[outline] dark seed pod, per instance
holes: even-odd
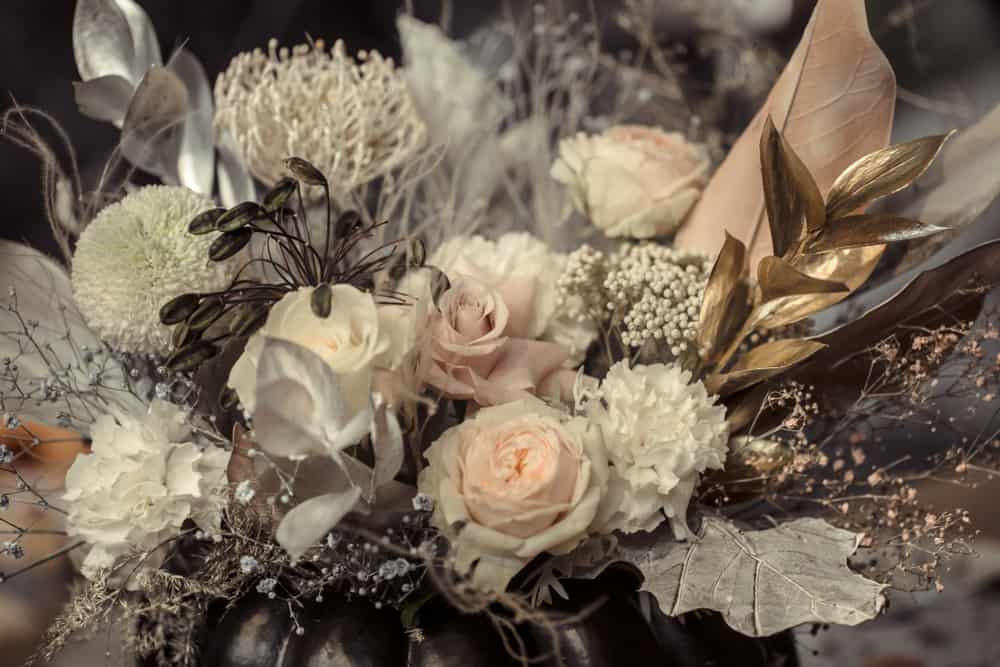
[[[304,159],[297,157],[290,157],[284,160],[284,165],[293,176],[300,181],[308,185],[318,186],[322,186],[326,184],[327,180],[322,173],[313,165]]]
[[[175,350],[178,350],[197,340],[200,335],[200,331],[193,330],[186,322],[175,325],[172,331],[171,338],[172,345]]]
[[[216,229],[221,232],[231,232],[239,229],[257,219],[266,217],[267,213],[260,205],[255,202],[243,202],[230,209],[218,218],[216,222]]]
[[[207,328],[219,318],[223,313],[225,309],[225,305],[223,301],[220,297],[212,297],[202,301],[200,305],[190,316],[187,320],[187,326],[194,330],[200,331]]]
[[[230,332],[236,336],[248,336],[258,329],[266,321],[269,311],[268,307],[260,305],[254,306],[244,306],[233,319],[230,326]]]
[[[219,398],[219,406],[224,410],[229,410],[235,408],[239,402],[238,393],[230,387],[226,386],[220,391]]]
[[[252,230],[246,228],[242,228],[234,231],[226,232],[214,240],[209,249],[209,256],[211,260],[216,262],[223,261],[230,258],[244,248],[250,242],[252,235]]]
[[[320,318],[327,318],[330,314],[332,307],[332,290],[329,284],[322,284],[314,290],[311,296],[311,307],[314,314]]]
[[[407,253],[410,266],[414,268],[419,268],[424,266],[426,259],[426,249],[422,239],[411,239],[408,245],[408,249]]]
[[[450,282],[445,273],[435,267],[430,267],[431,273],[431,290],[433,302],[438,305],[441,296],[451,288]]]
[[[340,215],[334,224],[334,237],[340,239],[348,237],[360,228],[361,224],[361,218],[359,212],[352,210],[348,210]]]
[[[219,218],[227,211],[223,208],[213,208],[198,215],[191,221],[188,227],[189,234],[197,235],[204,235],[216,231]]]
[[[265,194],[262,200],[263,207],[268,211],[271,212],[281,209],[295,191],[298,184],[293,178],[286,177],[281,180]]]
[[[201,299],[199,295],[191,293],[187,293],[178,296],[172,299],[162,306],[159,312],[160,322],[167,325],[172,325],[185,321],[198,307]]]
[[[176,372],[183,372],[193,370],[219,353],[219,348],[213,343],[206,341],[197,341],[182,348],[173,353],[166,361],[167,367]]]

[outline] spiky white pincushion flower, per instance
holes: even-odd
[[[724,406],[717,405],[700,381],[692,381],[691,373],[673,365],[657,364],[630,368],[627,362],[619,362],[611,368],[597,390],[585,392],[583,408],[593,424],[600,428],[613,467],[608,492],[619,508],[606,528],[629,532],[654,530],[665,517],[669,519],[676,537],[682,539],[690,535],[686,522],[686,510],[701,472],[709,468],[722,469],[728,449],[728,431]]]
[[[286,175],[283,159],[294,155],[306,159],[321,170],[334,190],[342,193],[387,173],[410,159],[426,142],[427,129],[412,100],[405,80],[392,61],[373,51],[359,51],[357,62],[347,54],[343,41],[337,41],[329,52],[322,40],[290,49],[278,46],[277,40],[270,40],[267,53],[259,49],[237,55],[215,83],[216,127],[232,134],[252,174],[269,186]]]
[[[185,292],[209,292],[226,287],[236,268],[235,262],[210,262],[207,251],[216,235],[192,235],[186,230],[192,217],[215,206],[211,199],[182,187],[146,186],[102,210],[80,236],[73,259],[72,280],[74,298],[86,322],[101,338],[115,349],[123,352],[152,354],[168,352],[171,330],[160,322],[159,309],[169,300]]]

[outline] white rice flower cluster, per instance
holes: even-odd
[[[695,338],[703,293],[711,268],[711,259],[701,253],[679,250],[653,243],[627,244],[609,256],[586,245],[569,255],[566,267],[559,281],[560,297],[577,318],[593,320],[619,328],[623,344],[637,348],[651,342],[668,350],[673,357],[678,357],[687,350]]]
[[[216,127],[232,134],[252,174],[269,186],[284,177],[283,159],[293,156],[304,158],[322,170],[335,191],[345,192],[384,174],[407,161],[426,143],[427,130],[409,94],[407,83],[392,61],[373,51],[359,51],[357,63],[345,53],[345,46],[339,39],[328,53],[322,40],[311,45],[279,48],[275,39],[269,42],[267,54],[260,49],[237,55],[215,85]]]
[[[608,272],[604,287],[609,296],[608,309],[622,314],[622,340],[627,346],[640,347],[651,341],[668,348],[674,357],[681,355],[696,336],[701,303],[711,266],[711,260],[705,255],[650,243],[626,246],[616,259],[614,268]]]
[[[604,286],[604,282],[607,276],[608,264],[607,256],[602,252],[588,245],[584,245],[568,255],[564,269],[557,282],[560,304],[569,316],[581,322],[593,322],[602,323],[608,316],[607,305],[608,301]]]
[[[74,299],[87,325],[117,351],[146,354],[164,354],[170,346],[170,328],[160,322],[159,310],[170,299],[187,292],[211,292],[227,286],[237,267],[234,261],[216,263],[208,260],[208,250],[216,235],[191,235],[187,230],[191,218],[215,205],[211,199],[182,187],[146,186],[102,210],[80,235],[73,259],[72,283]]]

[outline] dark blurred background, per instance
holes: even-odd
[[[898,112],[897,130],[904,138],[964,124],[994,105],[1000,92],[1000,3],[992,0],[868,0],[871,28],[896,70],[902,97]],[[183,42],[199,57],[211,79],[225,68],[236,53],[264,46],[271,36],[286,44],[302,42],[307,33],[315,38],[344,39],[349,51],[371,47],[397,57],[399,48],[393,20],[404,4],[401,0],[139,0],[155,24],[164,55]],[[48,111],[65,127],[73,141],[84,173],[98,171],[111,152],[118,133],[112,126],[85,118],[76,112],[71,82],[78,79],[70,42],[74,0],[4,0],[0,9],[0,108],[9,106],[11,100]],[[41,214],[38,173],[33,156],[6,143],[0,143],[0,205],[3,211],[0,236],[51,248]],[[793,48],[809,16],[814,0],[727,0],[746,10],[747,22],[760,41],[787,55]],[[466,36],[501,8],[504,0],[461,0],[453,3],[451,25],[453,33]],[[424,20],[438,20],[441,0],[411,0],[413,11]],[[734,104],[731,129],[738,132],[754,109]],[[592,3],[606,24],[619,5],[615,0]],[[660,0],[665,14],[689,0]],[[529,10],[532,3],[510,0],[515,12]],[[612,40],[620,38],[612,31],[605,32]],[[589,3],[580,1],[584,14]]]

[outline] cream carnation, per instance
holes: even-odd
[[[226,287],[236,268],[235,262],[210,262],[207,252],[216,235],[190,235],[187,230],[189,222],[198,214],[213,207],[213,200],[182,187],[146,186],[102,210],[79,237],[73,260],[72,282],[74,298],[86,322],[100,337],[114,348],[125,352],[150,354],[165,353],[170,345],[170,328],[160,322],[159,309],[169,300],[185,292],[209,292]]]
[[[480,410],[475,416],[449,429],[424,453],[429,463],[419,477],[419,492],[436,499],[433,523],[450,539],[459,571],[472,571],[473,582],[485,589],[503,590],[511,579],[526,564],[540,553],[565,554],[601,527],[606,518],[604,500],[608,474],[607,463],[599,431],[590,427],[585,419],[568,415],[532,398]]]
[[[177,534],[186,520],[191,519],[204,531],[211,533],[219,529],[221,514],[226,502],[224,492],[229,453],[221,449],[201,446],[193,442],[186,416],[180,407],[160,401],[153,401],[147,414],[141,417],[126,415],[101,415],[92,426],[92,450],[90,454],[78,456],[66,474],[67,532],[92,546],[80,567],[85,576],[93,578],[100,570],[112,567],[121,557],[155,549],[166,539]],[[155,569],[162,558],[153,554],[144,565]]]
[[[708,156],[678,133],[667,133],[652,127],[628,125],[614,127],[598,135],[581,134],[560,141],[559,156],[551,168],[552,177],[568,186],[573,205],[609,237],[649,238],[674,233],[700,196],[709,165]]]
[[[709,468],[722,469],[727,452],[728,431],[724,406],[716,405],[701,382],[691,382],[691,373],[678,367],[659,364],[630,368],[625,361],[613,365],[598,389],[587,397],[584,410],[592,423],[601,428],[612,467],[609,495],[616,499],[611,503],[618,508],[606,527],[629,532],[655,530],[666,514],[678,539],[687,538],[686,510],[700,473]]]
[[[442,244],[429,258],[429,263],[440,268],[450,275],[456,274],[473,275],[491,286],[517,281],[522,288],[532,296],[530,312],[520,336],[556,342],[568,351],[571,362],[579,363],[591,342],[596,338],[597,331],[595,327],[572,316],[561,303],[558,282],[566,265],[567,256],[553,251],[545,243],[528,233],[515,232],[503,235],[494,242],[477,235],[455,237]]]

